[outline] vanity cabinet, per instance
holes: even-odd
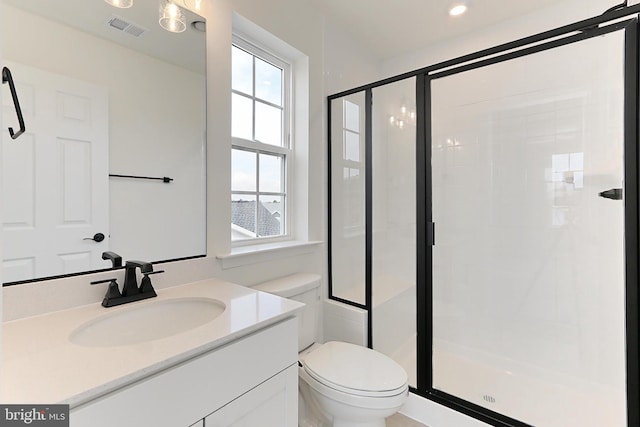
[[[203,426],[211,427],[260,426],[297,427],[297,319],[291,318],[257,331],[172,367],[79,406],[71,409],[70,422],[71,427],[120,427],[135,426],[174,427]]]

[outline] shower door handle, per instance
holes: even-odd
[[[435,223],[431,222],[427,222],[427,244],[431,246],[435,246]]]
[[[600,192],[599,195],[601,197],[610,199],[615,200],[622,200],[623,198],[623,189],[621,188],[615,188],[613,189],[612,189]]]

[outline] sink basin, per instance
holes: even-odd
[[[106,314],[82,324],[71,333],[69,338],[72,343],[83,346],[94,347],[106,347],[132,345],[164,338],[182,333],[212,321],[223,313],[226,307],[221,301],[209,298],[178,298],[174,299],[150,301],[114,312]]]

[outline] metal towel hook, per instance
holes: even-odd
[[[8,127],[9,132],[12,139],[17,139],[26,130],[25,125],[18,98],[13,79],[10,71],[8,67],[3,67],[2,72],[2,82],[3,84],[8,82],[13,101],[18,119],[20,130],[15,133],[12,127]]]

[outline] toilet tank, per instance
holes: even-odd
[[[321,276],[317,274],[303,273],[298,273],[291,275],[261,283],[252,287],[253,289],[277,295],[281,297],[291,299],[305,304],[305,307],[297,315],[299,323],[298,342],[298,351],[301,351],[314,343],[317,337],[318,327],[319,307]]]

